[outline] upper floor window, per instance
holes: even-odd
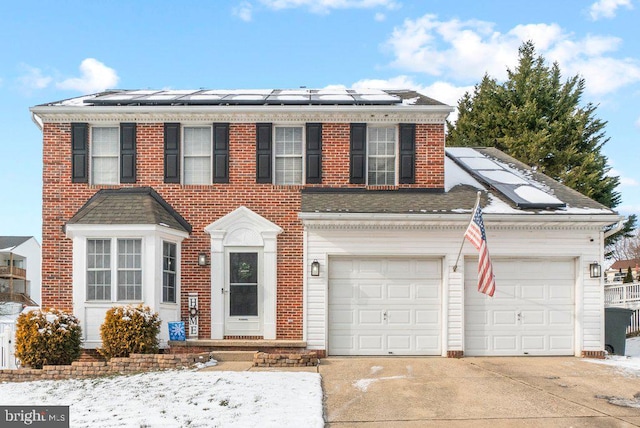
[[[275,126],[275,184],[282,185],[294,185],[303,183],[303,127],[299,126]]]
[[[91,184],[119,184],[119,154],[120,150],[119,137],[119,127],[91,127]]]
[[[369,126],[365,123],[350,123],[350,160],[349,183],[354,184],[376,186],[389,186],[415,184],[416,180],[415,164],[416,154],[415,142],[416,134],[416,124],[404,124],[381,126],[373,125]]]
[[[183,138],[183,184],[212,184],[211,174],[212,168],[212,152],[211,131],[211,127],[189,127],[185,126]]]
[[[86,123],[71,123],[71,180],[75,183],[89,183],[97,185],[107,185],[123,183],[136,183],[136,148],[137,128],[136,123],[121,123],[117,126],[90,126]]]
[[[229,123],[214,123],[210,126],[184,126],[179,123],[164,123],[164,183],[200,184],[229,183]]]
[[[367,176],[369,185],[396,185],[396,127],[368,127],[367,152]]]

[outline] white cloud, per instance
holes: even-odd
[[[80,65],[81,77],[70,78],[56,84],[57,88],[76,90],[85,93],[99,92],[109,88],[114,88],[118,84],[119,78],[115,70],[107,66],[101,62],[93,58],[87,58],[82,61]]]
[[[640,118],[639,116],[635,123],[636,127],[640,128]]]
[[[278,10],[285,9],[305,7],[315,13],[328,13],[333,9],[345,9],[356,8],[361,9],[382,7],[389,9],[397,9],[400,5],[396,0],[260,0],[261,3],[272,9]]]
[[[631,0],[599,0],[591,5],[589,9],[589,13],[593,21],[603,18],[608,18],[610,19],[615,17],[618,8],[623,6],[629,9],[633,9],[633,4],[632,6]]]
[[[427,14],[415,20],[407,19],[400,27],[396,27],[385,45],[395,55],[391,65],[403,71],[417,72],[465,83],[478,82],[486,72],[499,80],[505,80],[507,68],[513,69],[517,64],[518,48],[525,41],[530,40],[534,42],[537,52],[550,61],[557,61],[566,77],[579,74],[586,79],[586,92],[598,95],[610,93],[628,84],[640,82],[640,61],[633,58],[616,58],[611,54],[619,48],[621,42],[620,38],[588,35],[579,40],[556,24],[533,24],[519,25],[504,33],[497,31],[494,23],[475,20],[462,21],[455,19],[447,21],[438,20],[436,15]]]
[[[251,3],[244,1],[239,4],[238,6],[233,9],[233,14],[238,17],[242,20],[246,22],[251,22],[252,18],[253,7]]]
[[[616,177],[618,177],[620,181],[620,186],[631,187],[640,186],[640,182],[639,182],[634,178],[625,176],[618,170],[614,168],[613,168],[608,171],[607,176]]]
[[[17,79],[19,83],[25,90],[29,91],[43,89],[47,87],[51,83],[53,79],[49,76],[43,75],[42,71],[38,68],[30,66],[26,64],[21,64],[20,66],[25,72]]]
[[[378,22],[381,22],[385,20],[386,19],[386,15],[380,12],[377,12],[374,16],[374,20]]]
[[[455,107],[459,99],[467,92],[473,91],[473,86],[455,86],[449,83],[441,81],[435,82],[429,85],[424,85],[415,81],[410,77],[405,75],[401,75],[388,79],[362,79],[352,84],[351,87],[358,90],[367,89],[411,89],[443,103]],[[448,120],[454,123],[457,119],[457,110],[449,115]]]

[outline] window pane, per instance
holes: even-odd
[[[371,127],[368,131],[368,141],[367,145],[368,157],[368,185],[395,185],[395,162],[396,140],[396,131],[395,127]]]
[[[230,316],[258,316],[257,285],[232,285],[230,288]]]
[[[258,268],[257,259],[257,253],[230,253],[230,284],[253,284],[257,283],[257,272]]]
[[[162,297],[162,302],[175,303],[176,301],[176,244],[168,242],[163,242],[163,274]]]
[[[94,127],[92,130],[92,140],[91,151],[94,156],[119,156],[119,128],[115,127]]]
[[[111,279],[110,252],[111,248],[109,239],[104,240],[87,240],[87,300],[111,300]]]
[[[302,184],[302,158],[276,158],[276,184],[288,185],[297,184]]]
[[[185,156],[209,156],[211,152],[211,129],[207,127],[184,127],[184,152]]]
[[[141,240],[137,239],[118,239],[118,261],[117,274],[118,286],[117,288],[118,300],[141,300],[142,280],[141,257]]]
[[[197,157],[191,158],[185,157],[184,162],[184,184],[209,184],[211,181],[211,161],[209,157],[201,158],[203,157]]]
[[[91,153],[91,178],[93,184],[117,184],[119,181],[118,171],[119,155],[119,128],[115,127],[93,127],[92,132],[91,145],[90,149]]]

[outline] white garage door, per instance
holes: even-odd
[[[574,261],[570,259],[538,260],[528,260],[493,260],[494,270],[496,278],[496,292],[492,298],[477,292],[477,260],[465,260],[465,355],[472,356],[562,355],[574,355],[575,274],[574,269]]]
[[[441,355],[441,260],[413,258],[331,258],[329,269],[329,336],[328,351],[330,355]]]

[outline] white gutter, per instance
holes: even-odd
[[[624,227],[625,218],[621,218],[617,223],[616,226],[608,231],[604,232],[604,239],[606,239],[612,235],[621,231]]]
[[[311,227],[316,226],[325,226],[339,224],[345,224],[369,226],[410,226],[414,227],[437,226],[454,226],[458,227],[466,225],[470,220],[470,213],[460,214],[443,213],[439,214],[421,214],[359,213],[315,213],[303,212],[298,215],[303,224]],[[601,228],[612,224],[620,218],[616,215],[612,220],[613,215],[517,215],[483,214],[484,223],[498,227],[520,227],[529,225],[535,227],[545,226],[550,227],[582,227]]]
[[[369,111],[374,112],[387,112],[391,113],[415,111],[439,113],[449,113],[455,111],[454,107],[446,105],[161,105],[151,106],[147,105],[135,106],[99,106],[87,105],[83,106],[73,105],[68,106],[62,105],[42,105],[29,108],[31,112],[39,115],[54,114],[85,114],[130,113],[138,114],[143,112],[148,113],[208,113],[221,111],[239,113],[255,113],[268,111],[289,112],[355,112]]]
[[[31,114],[31,118],[32,120],[36,125],[39,129],[41,132],[43,129],[43,125],[42,121],[39,116],[36,115],[32,109]]]

